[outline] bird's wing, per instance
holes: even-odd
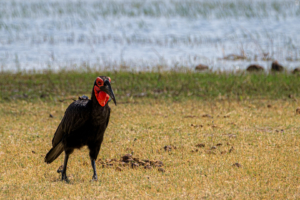
[[[52,141],[52,145],[55,146],[61,141],[65,134],[68,134],[84,125],[84,123],[90,118],[91,108],[92,110],[91,104],[91,100],[78,100],[69,105],[69,106],[65,112],[65,114],[55,133]]]

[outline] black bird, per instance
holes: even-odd
[[[66,173],[67,164],[69,156],[76,148],[80,148],[87,145],[89,149],[89,155],[91,160],[91,164],[93,168],[93,180],[97,180],[97,176],[95,162],[99,153],[104,134],[109,122],[110,114],[110,108],[107,103],[110,102],[109,97],[116,103],[115,97],[110,83],[111,79],[105,76],[99,76],[95,80],[90,101],[86,96],[82,97],[70,104],[54,135],[52,142],[52,149],[47,154],[44,161],[49,164],[55,160],[64,150],[65,156],[62,174],[62,180],[68,181]]]

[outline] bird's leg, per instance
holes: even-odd
[[[95,160],[93,159],[91,159],[91,164],[93,168],[93,176],[92,180],[98,181],[96,180],[98,180],[97,175],[95,163]]]
[[[66,174],[67,164],[69,156],[70,155],[65,152],[65,156],[63,169],[62,174],[62,181],[64,181],[68,182],[68,179]]]

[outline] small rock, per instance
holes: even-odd
[[[216,149],[216,146],[212,146],[211,149],[212,150]]]
[[[161,168],[158,168],[158,171],[161,172],[165,172],[165,169]]]
[[[210,68],[206,65],[200,64],[196,66],[195,69],[197,71],[202,71],[207,70]]]
[[[277,62],[278,61],[274,61],[272,62],[271,71],[276,72],[274,71],[280,72],[284,71],[284,67]]]
[[[251,72],[257,71],[256,72],[260,71],[264,71],[264,68],[262,66],[255,64],[251,64],[253,65],[249,65],[246,70],[246,71]]]
[[[49,114],[49,117],[51,118],[55,117],[51,114]]]
[[[242,165],[238,163],[234,163],[232,166],[240,168],[241,166],[242,168]]]

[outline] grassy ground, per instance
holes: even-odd
[[[80,95],[90,95],[95,78],[100,74],[104,74],[111,77],[114,91],[117,96],[119,101],[127,101],[147,97],[159,99],[170,99],[174,100],[187,99],[202,99],[207,100],[224,98],[240,100],[247,99],[267,98],[270,99],[287,98],[290,96],[299,97],[300,91],[300,78],[299,74],[285,74],[287,73],[267,74],[262,73],[256,74],[252,74],[244,73],[240,74],[224,73],[198,73],[188,72],[184,73],[170,72],[155,73],[147,72],[136,73],[124,72],[75,72],[70,71],[66,72],[63,71],[59,73],[52,73],[50,72],[42,74],[28,73],[20,73],[16,74],[8,73],[0,73],[0,101],[6,101],[20,99],[30,100],[35,99],[56,100],[60,100],[68,98],[76,98]]]
[[[156,199],[192,199],[196,198],[245,199],[300,199],[300,171],[299,167],[300,161],[299,147],[300,143],[300,115],[296,115],[295,111],[299,103],[291,100],[214,101],[187,100],[182,102],[177,102],[148,99],[147,101],[130,104],[120,104],[116,107],[112,105],[112,111],[111,122],[107,130],[97,166],[99,177],[99,182],[91,182],[92,174],[92,169],[89,162],[88,152],[86,148],[74,152],[70,159],[68,170],[70,184],[62,183],[56,171],[63,162],[63,155],[50,165],[44,164],[44,156],[51,147],[51,140],[54,132],[69,102],[56,103],[39,101],[32,103],[24,101],[8,102],[0,104],[1,141],[0,145],[0,196],[4,199],[70,199],[95,198]],[[141,159],[159,160],[163,162],[165,172],[159,172],[157,167],[147,170],[141,166],[136,169],[132,169],[128,166],[122,167],[122,171],[117,170],[117,163],[103,168],[101,163],[108,163],[110,158],[120,160],[125,153],[133,153],[133,156]],[[163,150],[166,145],[171,145],[170,151]],[[206,147],[197,147],[197,144],[204,144]],[[241,167],[232,166],[236,163],[240,163]],[[55,118],[49,117],[50,112]]]
[[[92,174],[87,148],[74,152],[70,158],[67,172],[70,179],[69,185],[60,181],[60,175],[55,172],[63,162],[63,155],[48,166],[44,161],[44,156],[51,147],[51,140],[66,108],[73,100],[55,101],[65,95],[74,97],[84,94],[89,94],[95,74],[86,74],[69,75],[60,74],[42,75],[5,75],[6,82],[1,79],[2,98],[0,105],[0,197],[4,199],[93,199],[97,198],[138,199],[271,199],[300,199],[300,193],[300,148],[300,115],[296,114],[296,110],[299,106],[299,90],[297,76],[285,75],[245,75],[237,76],[208,74],[175,74],[172,79],[171,74],[141,74],[111,73],[117,99],[120,103],[116,106],[112,105],[111,118],[97,162],[99,182],[91,182]],[[159,171],[157,166],[146,170],[142,165],[133,170],[130,166],[121,166],[112,159],[120,160],[123,154],[131,153],[136,158],[162,161],[165,172]],[[159,96],[152,92],[154,82],[164,91]],[[23,95],[25,88],[29,90],[26,98],[10,97],[14,95]],[[48,91],[49,96],[40,99],[39,87],[42,92]],[[128,91],[135,95],[144,92],[150,95],[140,97],[126,94]],[[183,85],[190,90],[174,94]],[[201,94],[196,88],[211,88],[201,90],[206,96],[197,96],[192,94]],[[251,85],[259,91],[243,90],[239,87],[246,89]],[[235,88],[242,93],[236,98],[235,91],[231,88]],[[15,94],[11,89],[17,81]],[[287,94],[293,94],[294,98],[287,98]],[[217,87],[218,93],[212,90]],[[165,151],[165,145],[169,150]]]

